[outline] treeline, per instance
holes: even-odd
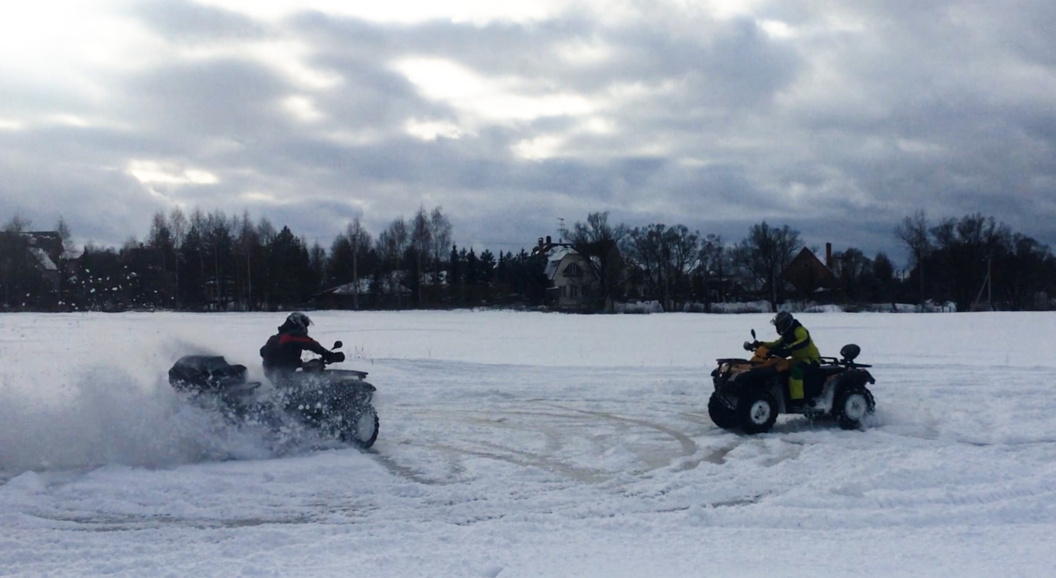
[[[497,305],[537,307],[555,303],[555,289],[547,275],[548,251],[491,252],[456,246],[450,220],[439,207],[419,210],[412,219],[397,218],[374,238],[356,219],[327,247],[307,242],[285,226],[278,228],[268,220],[204,211],[156,213],[146,240],[129,239],[121,248],[87,245],[79,256],[54,255],[55,275],[40,274],[44,239],[35,246],[28,222],[15,216],[0,233],[0,296],[4,310],[93,310],[164,309],[199,311],[277,310],[305,307],[366,309],[445,308]],[[911,253],[910,269],[901,272],[883,252],[870,257],[852,246],[827,255],[812,246],[831,277],[796,278],[788,271],[804,248],[798,232],[787,226],[753,225],[745,238],[735,244],[679,225],[651,224],[640,228],[608,223],[608,213],[591,213],[585,221],[561,230],[558,244],[582,254],[592,283],[583,284],[579,310],[610,311],[616,302],[653,301],[665,310],[713,310],[715,304],[766,299],[774,309],[788,300],[850,304],[953,302],[962,311],[977,308],[1016,310],[1047,308],[1056,283],[1056,261],[1048,247],[978,213],[931,224],[922,212],[906,218],[892,231]],[[56,233],[68,244],[70,232],[60,218]]]
[[[904,219],[896,229],[896,234],[909,251],[912,262],[907,285],[914,288],[918,301],[941,300],[953,302],[960,311],[976,308],[990,308],[1004,310],[1048,309],[1048,300],[1056,288],[1056,262],[1049,247],[1028,236],[1015,232],[992,217],[974,214],[957,219],[949,218],[932,225],[922,211]]]
[[[61,274],[49,284],[31,250],[30,224],[18,216],[6,225],[0,240],[0,293],[4,310],[84,310],[167,309],[197,311],[239,311],[288,309],[315,305],[361,308],[458,307],[497,303],[543,304],[546,292],[545,259],[525,252],[496,254],[458,247],[452,243],[452,225],[439,206],[428,213],[423,207],[412,219],[397,218],[375,238],[355,219],[327,248],[299,237],[287,226],[278,228],[267,219],[252,220],[247,212],[234,218],[219,210],[209,213],[196,209],[187,215],[177,208],[168,214],[155,213],[146,240],[129,239],[121,248],[86,245],[78,257],[62,259]],[[68,242],[69,232],[60,220],[61,229]]]
[[[694,308],[710,311],[714,303],[759,299],[768,301],[773,311],[786,301],[842,304],[848,307],[911,303],[923,310],[930,305],[952,303],[959,312],[977,309],[1008,310],[1049,309],[1056,284],[1056,259],[1049,247],[987,216],[972,214],[931,224],[922,211],[904,219],[893,231],[912,256],[909,269],[900,271],[883,251],[870,258],[852,246],[828,255],[819,248],[810,248],[833,278],[800,274],[792,266],[804,248],[798,232],[786,226],[774,227],[765,222],[750,227],[748,236],[736,243],[728,243],[716,235],[702,235],[681,225],[652,224],[645,227],[609,226],[606,213],[597,213],[561,233],[578,251],[589,256],[601,283],[594,308],[601,308],[606,301],[633,299],[657,301],[667,311]]]

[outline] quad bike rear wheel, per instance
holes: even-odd
[[[347,443],[352,443],[364,448],[372,447],[378,436],[380,423],[376,410],[370,405],[366,405],[343,419],[338,438]]]
[[[758,392],[743,396],[739,402],[737,412],[741,427],[745,433],[750,434],[762,433],[770,430],[776,421],[778,410],[776,402],[770,392]]]
[[[853,385],[842,388],[835,397],[832,412],[834,418],[840,428],[847,430],[860,428],[865,417],[875,410],[875,402],[869,390],[861,385]]]
[[[723,429],[731,429],[737,427],[738,423],[738,418],[735,410],[731,409],[725,404],[717,393],[712,393],[708,405],[708,409],[709,415],[715,425]]]

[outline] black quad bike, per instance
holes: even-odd
[[[791,364],[787,359],[771,356],[767,348],[754,342],[755,334],[753,329],[754,354],[751,359],[729,358],[717,359],[717,367],[712,373],[714,388],[708,403],[709,415],[715,424],[724,429],[739,428],[749,434],[770,431],[780,413],[801,414],[813,419],[831,417],[842,429],[858,429],[867,415],[875,410],[875,401],[866,384],[874,384],[875,380],[866,368],[872,367],[854,362],[861,349],[855,344],[845,345],[840,352],[841,358],[822,357],[819,365],[807,370],[804,376],[804,400],[794,403],[790,396],[788,384]]]
[[[221,356],[190,355],[180,358],[168,372],[169,382],[178,391],[191,394],[195,399],[217,408],[231,421],[236,423],[252,419],[265,423],[279,423],[280,411],[329,436],[367,448],[375,443],[379,430],[379,420],[371,399],[377,388],[365,381],[367,372],[329,369],[327,364],[344,361],[344,354],[338,351],[330,362],[314,358],[303,363],[300,369],[277,381],[274,391],[271,395],[262,393],[261,382],[247,382],[245,365],[231,365]],[[338,349],[343,345],[339,340],[332,349]]]

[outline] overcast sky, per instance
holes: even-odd
[[[264,217],[326,247],[357,216],[374,236],[395,218],[440,205],[452,221],[457,244],[513,252],[598,210],[627,225],[680,224],[736,242],[757,222],[793,226],[810,246],[860,247],[869,257],[879,251],[906,262],[892,229],[904,217],[922,208],[932,222],[981,211],[1053,247],[1056,243],[1056,11],[1051,1],[787,0],[533,0],[529,2],[418,0],[73,0],[6,2],[0,10],[0,222],[19,214],[37,229],[51,229],[62,215],[81,244],[119,245],[131,237],[145,239],[153,213],[177,207]]]

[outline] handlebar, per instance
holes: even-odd
[[[338,351],[331,351],[328,354],[302,362],[301,367],[301,371],[322,371],[327,365],[344,362],[346,358],[344,352]],[[339,349],[343,345],[341,341],[336,341],[332,349]]]

